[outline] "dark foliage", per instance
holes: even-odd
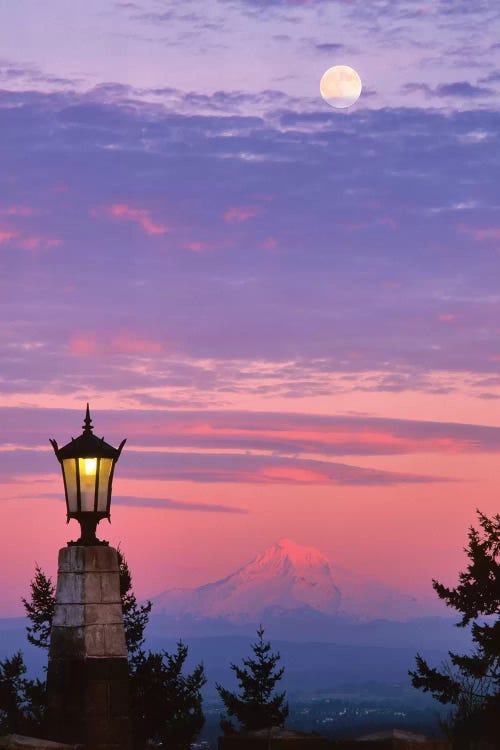
[[[50,577],[48,578],[37,563],[35,570],[35,576],[30,584],[31,594],[30,601],[22,597],[22,600],[26,613],[32,625],[27,627],[27,639],[31,644],[48,650],[50,642],[50,633],[55,607],[55,588]]]
[[[454,746],[467,748],[472,740],[496,741],[500,734],[500,514],[490,518],[478,511],[479,529],[470,528],[468,536],[469,542],[466,551],[469,561],[466,571],[460,573],[457,587],[451,589],[434,580],[432,585],[440,598],[462,615],[458,627],[470,626],[474,648],[471,654],[461,655],[449,652],[449,661],[438,669],[430,667],[420,655],[416,655],[416,670],[410,672],[414,686],[430,693],[442,703],[453,705],[453,711],[447,726],[454,741]]]
[[[243,668],[231,663],[231,668],[236,674],[240,688],[240,695],[230,692],[217,683],[216,688],[224,703],[228,717],[235,717],[238,721],[241,729],[248,731],[266,728],[273,726],[283,726],[288,714],[288,705],[285,701],[285,693],[275,693],[276,684],[282,679],[284,668],[275,669],[280,657],[279,653],[272,653],[270,643],[263,640],[264,630],[261,625],[257,631],[258,641],[251,646],[255,657],[243,660]],[[221,724],[222,729],[227,733],[234,732],[235,728],[230,719],[223,717]]]
[[[26,666],[21,652],[17,652],[12,658],[6,658],[0,662],[0,734],[5,734],[10,732],[30,735],[43,736],[44,730],[46,700],[45,695],[45,685],[39,680],[31,680],[26,678]]]
[[[144,644],[144,632],[149,620],[149,615],[152,608],[152,602],[148,601],[146,604],[138,605],[137,600],[132,588],[132,577],[126,560],[120,549],[118,549],[120,591],[126,642],[129,658],[133,660],[136,655],[140,652]]]
[[[158,743],[173,750],[188,750],[192,743],[203,727],[205,720],[202,709],[201,689],[206,682],[203,665],[199,664],[192,673],[185,676],[182,672],[189,649],[179,641],[176,653],[170,654],[165,651],[158,653],[138,654],[135,659],[131,682],[132,702],[132,722],[134,733],[134,747],[143,748],[148,740]]]

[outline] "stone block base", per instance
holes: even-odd
[[[55,612],[52,626],[47,678],[48,722],[50,738],[57,741],[83,745],[86,750],[128,750],[132,744],[129,718],[128,665],[120,595],[117,551],[111,547],[99,546],[92,547],[72,546],[60,550]]]

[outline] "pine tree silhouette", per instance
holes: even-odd
[[[285,692],[275,694],[275,686],[281,680],[285,668],[275,669],[281,654],[272,652],[270,643],[263,640],[264,630],[261,624],[257,631],[258,641],[251,646],[255,657],[243,660],[243,668],[231,663],[231,668],[236,674],[240,687],[240,695],[235,694],[216,683],[217,690],[224,703],[228,716],[236,718],[243,730],[249,731],[278,726],[283,726],[288,714],[288,704],[285,700]],[[235,728],[229,718],[223,717],[221,721],[221,727],[227,733],[235,732]]]
[[[30,600],[21,598],[27,615],[32,624],[26,628],[28,641],[33,645],[48,650],[50,643],[50,635],[55,609],[55,587],[51,578],[46,576],[43,570],[36,564],[34,579],[30,582],[31,596]]]
[[[414,686],[430,693],[442,703],[454,706],[454,710],[447,723],[449,733],[456,742],[457,747],[468,747],[468,740],[491,740],[496,748],[500,732],[500,514],[489,517],[477,510],[480,529],[469,528],[469,544],[466,551],[469,561],[466,571],[459,574],[459,584],[454,588],[449,588],[434,580],[433,587],[441,599],[461,614],[461,620],[457,625],[462,628],[471,625],[471,633],[474,649],[471,653],[462,655],[449,652],[449,662],[445,662],[440,669],[432,668],[419,653],[416,657],[416,670],[409,672]]]

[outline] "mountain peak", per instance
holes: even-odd
[[[297,543],[290,539],[285,537],[282,537],[275,543],[276,545],[285,549],[289,548],[292,549],[297,547],[301,547],[302,546],[297,544]]]
[[[329,564],[328,560],[320,551],[313,547],[300,545],[289,538],[280,538],[275,544],[268,548],[267,553],[275,549],[288,557],[293,563],[300,565],[318,565]]]
[[[189,613],[197,616],[222,617],[233,620],[258,618],[271,609],[290,611],[306,608],[330,614],[337,612],[340,602],[340,592],[333,580],[328,559],[315,548],[303,546],[287,538],[281,538],[240,569],[223,579],[187,592],[165,592],[156,598],[160,611]]]

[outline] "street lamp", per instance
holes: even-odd
[[[67,521],[74,517],[79,521],[81,529],[81,538],[72,544],[89,546],[108,543],[96,539],[96,526],[102,518],[110,518],[110,510],[112,483],[114,467],[120,455],[126,440],[122,441],[119,447],[115,448],[93,434],[88,403],[82,435],[59,449],[56,440],[49,440],[62,467],[67,509]]]

